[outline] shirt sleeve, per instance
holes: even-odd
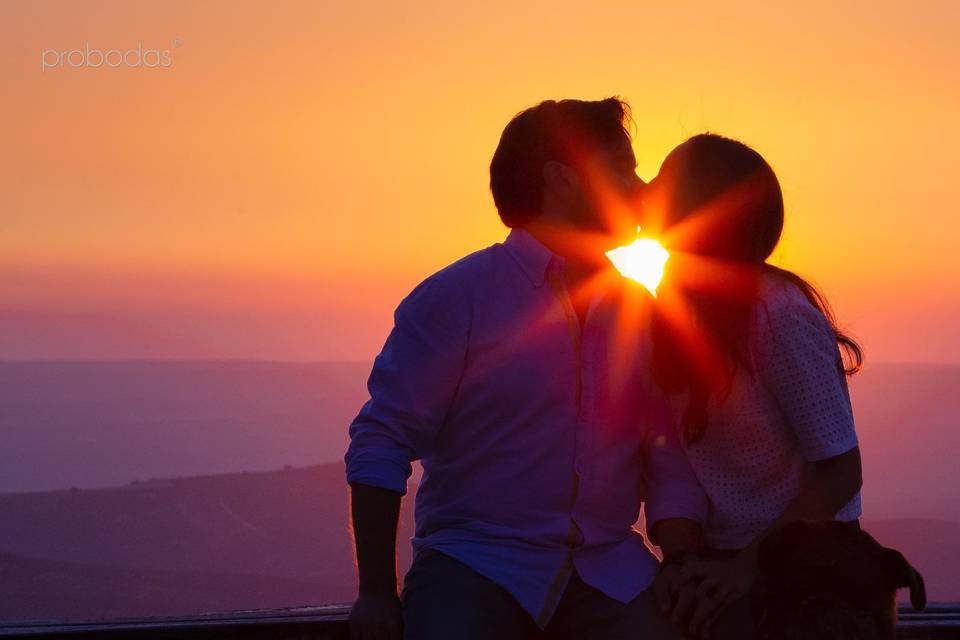
[[[648,538],[657,545],[651,534],[654,526],[658,521],[674,518],[684,518],[698,522],[702,526],[706,523],[709,511],[709,500],[696,476],[679,439],[679,433],[670,420],[670,411],[664,399],[650,398],[648,405],[650,425],[645,442],[645,463],[644,478],[646,489],[644,512]]]
[[[472,313],[463,290],[440,273],[433,276],[417,287],[396,309],[394,326],[374,364],[368,383],[370,397],[349,427],[350,443],[345,456],[347,481],[375,486],[405,494],[408,479],[412,472],[411,461],[419,459],[431,446],[444,421],[463,374]]]
[[[765,310],[768,328],[760,369],[764,383],[775,398],[790,430],[794,433],[802,456],[810,462],[837,456],[858,446],[849,392],[839,350],[834,333],[826,317],[810,304],[793,303]]]

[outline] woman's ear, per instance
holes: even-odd
[[[922,611],[926,606],[926,600],[925,586],[922,576],[910,565],[899,551],[892,549],[883,549],[882,554],[883,566],[892,583],[894,588],[909,588],[911,604],[916,611]]]
[[[574,170],[569,166],[557,161],[549,161],[544,163],[542,173],[546,190],[552,191],[565,199],[570,197],[580,189],[580,183],[579,178]]]

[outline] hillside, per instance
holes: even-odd
[[[174,479],[107,489],[0,495],[0,511],[5,517],[0,533],[0,619],[15,619],[176,614],[228,609],[348,602],[355,592],[355,572],[347,521],[347,493],[342,464],[276,471]],[[412,518],[405,512],[400,534],[400,564],[409,566]]]
[[[369,365],[345,363],[197,362],[0,362],[0,515],[0,618],[142,615],[295,604],[349,601],[355,586],[342,464],[348,424],[366,397],[364,385]],[[852,390],[864,461],[863,501],[867,526],[882,542],[903,549],[927,578],[932,599],[960,601],[960,498],[953,459],[960,448],[960,367],[871,364],[853,380]],[[409,561],[410,511],[404,513],[400,547],[402,566]],[[183,589],[170,588],[182,579]]]
[[[310,603],[342,600],[342,589],[333,588],[323,579],[299,580],[260,576],[150,570],[99,566],[23,557],[0,552],[0,620],[58,619],[70,620],[188,614],[248,609],[256,607],[277,608],[302,605]]]
[[[311,363],[187,361],[76,361],[68,362],[0,362],[0,432],[5,437],[0,452],[0,492],[112,486],[152,478],[276,469],[285,465],[304,466],[341,461],[347,444],[347,426],[367,397],[365,383],[370,365],[359,363]],[[868,363],[864,371],[852,379],[852,392],[864,459],[865,488],[862,496],[867,514],[875,518],[915,518],[960,521],[960,492],[954,477],[953,452],[960,450],[960,429],[955,428],[960,411],[960,366]]]
[[[347,520],[347,495],[341,463],[279,471],[181,478],[103,489],[0,495],[0,511],[6,518],[0,530],[0,619],[79,618],[198,613],[207,611],[350,602],[356,585]],[[867,521],[865,526],[885,544],[902,549],[926,577],[930,600],[960,600],[960,523],[902,519]],[[411,500],[405,499],[399,541],[401,572],[409,566],[412,525]]]
[[[170,361],[56,361],[52,362],[0,362],[0,432],[4,437],[0,453],[0,492],[120,485],[150,478],[276,469],[286,465],[303,466],[341,460],[348,442],[347,426],[367,398],[365,384],[370,365],[353,363],[313,363]]]

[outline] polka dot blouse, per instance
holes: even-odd
[[[706,434],[700,442],[685,446],[689,459],[712,505],[705,529],[706,543],[715,548],[733,549],[745,547],[766,530],[798,493],[803,463],[834,457],[858,445],[845,375],[840,368],[840,353],[827,319],[794,284],[772,274],[765,277],[751,321],[750,350],[753,372],[739,370],[728,395],[711,403]],[[840,520],[856,520],[861,514],[859,493],[835,516]],[[685,405],[685,397],[671,397],[671,419],[676,427]]]

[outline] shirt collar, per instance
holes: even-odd
[[[539,287],[544,283],[546,272],[552,262],[562,265],[563,259],[557,256],[531,234],[522,228],[513,228],[503,244],[511,255],[518,263],[524,272],[535,286]]]

